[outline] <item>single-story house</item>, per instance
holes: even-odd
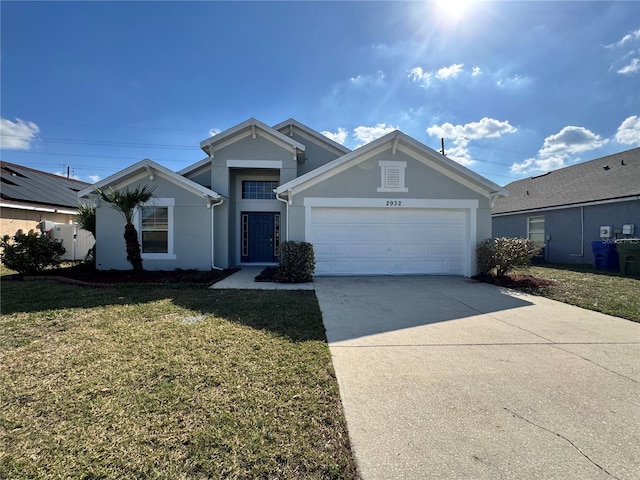
[[[95,189],[122,189],[148,185],[154,188],[154,198],[139,210],[134,221],[139,233],[145,269],[155,270],[224,268],[247,265],[270,265],[277,262],[281,242],[287,240],[311,242],[315,249],[317,275],[392,274],[442,274],[472,276],[476,271],[475,249],[478,242],[491,236],[491,205],[496,198],[507,194],[506,190],[399,131],[395,131],[352,151],[293,119],[288,120],[271,127],[253,118],[200,142],[206,158],[178,172],[174,172],[147,158],[81,191],[79,195],[97,201],[97,263],[104,269],[128,269],[123,236],[124,221],[121,215],[95,196]]]
[[[510,192],[508,197],[496,199],[492,213],[493,237],[503,236],[528,238],[544,246],[544,258],[549,262],[562,263],[594,264],[592,242],[603,240],[613,241],[617,238],[640,237],[640,147],[581,163],[507,184],[505,188]]]
[[[88,232],[80,229],[74,224],[77,213],[78,193],[91,185],[87,183],[0,160],[0,237],[13,236],[19,231],[25,233],[42,231],[63,242],[66,252],[63,259],[74,260],[84,258],[94,242],[93,236]]]

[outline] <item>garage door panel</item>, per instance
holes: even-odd
[[[406,209],[360,208],[335,208],[313,207],[311,211],[310,240],[314,245],[316,256],[316,274],[396,274],[409,273],[464,274],[468,249],[468,216],[465,210]]]

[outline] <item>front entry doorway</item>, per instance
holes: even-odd
[[[277,261],[280,245],[280,214],[272,212],[243,212],[241,215],[241,263],[272,263]]]

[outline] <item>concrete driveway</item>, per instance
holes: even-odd
[[[353,448],[363,480],[416,479],[640,479],[640,324],[540,298],[514,293],[459,277],[410,277],[320,277],[313,280],[325,324]]]

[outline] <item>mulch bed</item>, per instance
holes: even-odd
[[[203,284],[211,285],[223,279],[239,270],[238,268],[222,270],[201,271],[191,270],[157,271],[145,271],[137,273],[132,270],[107,270],[101,271],[93,270],[84,266],[73,267],[47,271],[40,274],[27,276],[13,275],[12,279],[18,280],[22,279],[27,280],[51,279],[67,283],[82,285],[110,285],[124,283],[149,284],[171,284],[180,283]]]

